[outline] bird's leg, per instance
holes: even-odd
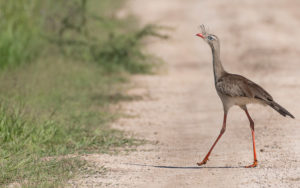
[[[205,157],[202,162],[197,163],[198,167],[199,166],[206,164],[206,163],[208,160],[210,154],[217,143],[218,141],[221,137],[225,131],[226,129],[226,123],[227,113],[224,113],[224,117],[223,124],[221,131],[219,135],[214,143]]]
[[[254,161],[252,165],[246,166],[246,168],[251,168],[256,167],[258,163],[257,160],[256,155],[255,140],[254,124],[254,122],[250,116],[247,110],[247,108],[244,109],[249,120],[250,124],[251,132],[252,132],[253,148],[254,157]]]

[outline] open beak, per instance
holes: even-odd
[[[198,36],[204,39],[204,36],[200,33],[196,34],[196,36]]]

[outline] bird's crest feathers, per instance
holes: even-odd
[[[204,25],[202,23],[200,26],[201,31],[203,36],[207,36],[208,34],[206,29]]]

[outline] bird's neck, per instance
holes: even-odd
[[[222,65],[220,58],[220,51],[219,47],[216,48],[212,46],[211,48],[212,50],[213,60],[213,64],[214,78],[216,83],[217,81],[220,77],[224,75],[225,71]]]

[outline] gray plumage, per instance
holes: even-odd
[[[294,118],[294,116],[281,106],[273,100],[272,96],[265,90],[262,87],[248,79],[242,76],[234,74],[230,74],[225,72],[223,76],[217,80],[216,85],[216,90],[223,95],[230,97],[247,98],[244,100],[239,100],[242,101],[246,101],[245,104],[240,104],[241,105],[245,105],[249,102],[250,104],[251,102],[256,103],[254,102],[260,103],[264,105],[268,105],[278,112],[282,115],[285,116],[287,115],[293,118]],[[235,104],[239,105],[239,103]]]
[[[250,103],[258,103],[264,105],[268,105],[279,113],[284,116],[289,116],[294,119],[294,116],[281,106],[275,102],[271,95],[259,85],[242,76],[226,72],[223,67],[220,58],[220,44],[219,40],[217,36],[212,34],[208,34],[205,30],[204,26],[202,24],[201,28],[203,33],[198,33],[197,36],[201,37],[208,43],[211,48],[213,57],[213,66],[214,78],[216,90],[219,96],[222,101],[224,110],[224,118],[222,128],[219,135],[209,151],[205,157],[201,162],[196,164],[200,166],[206,164],[211,153],[213,149],[225,131],[226,129],[226,125],[227,113],[231,106],[236,105],[240,106],[245,112],[248,118],[250,125],[252,135],[254,160],[253,164],[245,167],[252,168],[256,167],[258,163],[256,155],[255,140],[254,122],[248,112],[246,105]]]
[[[221,99],[224,107],[224,111],[227,112],[231,106],[236,105],[240,106],[243,109],[245,109],[247,104],[252,103],[258,103],[264,105],[268,105],[285,117],[287,115],[293,118],[295,117],[284,108],[274,101],[271,95],[265,90],[260,86],[252,81],[240,75],[232,74],[225,71],[221,63],[220,58],[220,42],[217,36],[212,34],[208,34],[205,30],[204,26],[201,26],[202,32],[203,37],[204,35],[204,40],[208,43],[211,48],[213,56],[213,67],[214,73],[215,85],[217,92]]]

